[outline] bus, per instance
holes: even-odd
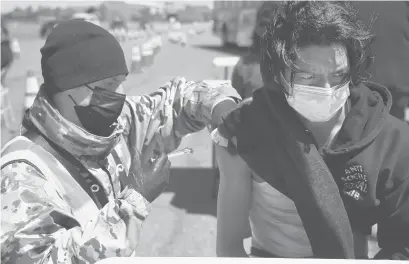
[[[264,1],[214,1],[213,16],[213,34],[220,38],[223,46],[235,45],[239,47],[249,47],[252,43],[252,36],[256,21],[256,16],[258,9]]]

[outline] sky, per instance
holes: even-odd
[[[47,6],[52,8],[59,7],[76,6],[81,7],[79,6],[84,6],[84,8],[88,6],[95,6],[105,1],[92,1],[70,0],[58,1],[54,0],[44,1],[27,1],[5,0],[1,0],[1,13],[5,13],[9,12],[13,10],[17,7],[25,8],[31,5],[34,10],[41,6]],[[203,5],[207,5],[211,7],[213,5],[213,1],[198,1],[192,0],[190,1],[184,1],[190,4]],[[147,2],[152,2],[150,1],[129,0],[124,2],[130,3]]]

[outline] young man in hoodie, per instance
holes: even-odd
[[[390,92],[383,86],[365,81],[365,73],[371,59],[368,50],[372,36],[365,26],[356,19],[356,13],[346,2],[318,1],[288,2],[281,4],[263,39],[261,71],[265,86],[227,115],[223,122],[212,134],[221,175],[218,202],[217,250],[218,256],[237,257],[247,257],[242,240],[250,235],[252,239],[251,255],[261,257],[318,258],[368,258],[368,239],[373,225],[378,224],[377,238],[380,249],[375,258],[381,259],[409,259],[409,126],[389,114],[392,102]]]
[[[114,92],[125,79],[128,73],[123,51],[116,39],[104,29],[86,21],[74,20],[59,24],[53,29],[41,51],[42,56],[41,63],[44,82],[31,108],[24,119],[22,135],[9,142],[3,149],[1,155],[1,258],[3,263],[94,263],[104,258],[132,256],[138,243],[141,226],[149,212],[149,205],[167,186],[169,179],[169,162],[166,154],[176,149],[184,135],[198,131],[210,124],[217,124],[220,114],[235,106],[240,97],[231,86],[210,87],[204,82],[187,82],[182,78],[174,79],[150,95],[130,97]]]

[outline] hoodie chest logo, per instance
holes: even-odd
[[[357,201],[362,200],[364,195],[365,197],[368,192],[368,183],[367,176],[362,165],[349,165],[344,171],[344,175],[341,179],[342,183],[342,193],[352,198]]]

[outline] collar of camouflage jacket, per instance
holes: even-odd
[[[39,91],[31,109],[28,114],[28,117],[31,122],[37,129],[51,141],[69,152],[77,158],[81,159],[84,156],[90,159],[98,159],[105,158],[119,142],[121,134],[124,132],[125,122],[120,118],[119,118],[117,127],[109,137],[103,137],[92,134],[67,120],[60,114],[58,110],[54,108],[51,102],[45,93],[43,86],[42,86]]]

